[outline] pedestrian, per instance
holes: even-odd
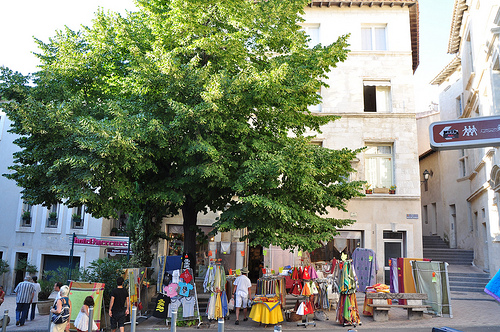
[[[64,316],[61,321],[56,321],[52,320],[50,328],[50,332],[58,332],[69,331],[70,326],[71,308],[71,302],[68,297],[69,291],[69,287],[65,285],[60,286],[59,297],[56,301],[55,305],[51,308],[50,312],[52,313],[52,317],[59,315],[63,312]]]
[[[4,286],[0,285],[0,307],[3,304],[5,295],[5,290],[4,292],[3,287]]]
[[[130,307],[128,291],[123,287],[124,280],[121,276],[117,278],[117,288],[113,289],[111,293],[111,296],[109,312],[110,319],[112,332],[116,331],[119,326],[120,332],[124,332],[125,316],[129,314],[129,307]]]
[[[247,275],[249,271],[245,267],[241,269],[241,275],[235,279],[234,283],[232,283],[236,286],[233,293],[235,300],[236,314],[236,318],[235,325],[239,325],[239,318],[240,308],[244,308],[244,317],[243,321],[248,321],[247,314],[247,310],[248,300],[251,295],[251,282]]]
[[[35,289],[35,291],[32,303],[31,304],[31,310],[30,319],[32,322],[35,318],[35,313],[37,305],[39,292],[41,291],[41,287],[39,283],[37,283],[37,276],[33,276],[32,279]]]
[[[76,327],[77,331],[77,332],[81,332],[88,331],[89,321],[89,307],[94,306],[94,300],[92,296],[87,296],[85,299],[83,304],[74,322],[74,326]],[[98,328],[92,317],[92,331],[96,331],[99,329]]]
[[[60,290],[63,285],[61,282],[57,282],[54,284],[53,291],[50,295],[49,298],[54,298],[54,304],[55,306],[56,302],[60,297]]]
[[[30,282],[31,278],[32,277],[26,276],[23,281],[18,284],[14,290],[16,294],[16,326],[23,326],[27,320],[28,312],[29,308],[34,296],[35,288],[32,282]]]

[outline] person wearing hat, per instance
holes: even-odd
[[[28,315],[28,311],[30,307],[30,303],[32,302],[34,296],[35,290],[34,284],[31,282],[31,277],[26,276],[23,282],[20,282],[16,287],[14,291],[16,294],[16,325],[20,326],[24,325]]]
[[[241,269],[241,275],[235,279],[234,284],[235,286],[233,294],[235,299],[236,315],[236,319],[235,324],[239,326],[239,316],[240,308],[243,307],[244,311],[244,317],[243,321],[248,321],[247,314],[247,308],[248,300],[251,295],[251,282],[247,275],[249,271],[246,267]]]

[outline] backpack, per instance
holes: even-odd
[[[63,297],[59,299],[62,301],[62,309],[60,313],[59,314],[53,313],[52,316],[52,322],[56,324],[61,324],[65,323],[69,320],[70,312],[69,301],[67,297]],[[55,308],[57,308],[57,301],[54,307]]]

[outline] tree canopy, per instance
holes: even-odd
[[[98,217],[116,216],[117,210],[135,214],[142,230],[146,265],[150,247],[161,235],[161,217],[183,213],[186,252],[195,253],[196,217],[199,212],[222,211],[221,217],[213,226],[219,231],[249,227],[249,243],[311,250],[334,235],[336,229],[352,221],[324,217],[328,207],[344,210],[347,200],[360,195],[361,182],[347,180],[352,169],[350,162],[359,151],[346,149],[334,150],[310,145],[309,132],[319,132],[323,126],[337,117],[312,115],[306,106],[320,103],[319,91],[328,72],[347,57],[347,36],[342,36],[332,45],[307,47],[308,36],[300,28],[305,0],[277,0],[259,1],[237,0],[137,0],[139,10],[123,16],[115,13],[98,11],[91,27],[82,27],[80,31],[62,30],[47,42],[38,40],[41,69],[33,75],[33,85],[26,94],[27,83],[7,70],[3,72],[3,94],[15,99],[4,107],[13,122],[12,132],[20,135],[15,143],[22,149],[15,154],[15,163],[7,176],[21,186],[24,200],[31,203],[49,205],[60,202],[73,206],[84,204],[89,212]]]

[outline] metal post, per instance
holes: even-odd
[[[173,311],[172,310],[171,327],[171,332],[176,332],[176,328],[177,314],[177,310]]]
[[[136,327],[137,311],[137,307],[135,306],[132,307],[131,322],[131,332],[135,332],[136,331]]]
[[[127,256],[127,262],[131,261],[130,260],[130,237],[128,237],[128,238],[127,242],[128,240]]]
[[[8,313],[9,312],[8,310],[4,310],[3,324],[2,328],[2,332],[6,332],[7,322],[9,318]]]
[[[73,262],[74,244],[76,236],[75,232],[74,234],[73,232],[72,239],[72,243],[70,252],[70,256],[68,270],[68,283],[71,279],[71,273]]]
[[[51,327],[52,321],[51,322],[52,314],[49,310],[48,320],[49,324],[48,322],[48,327],[47,331],[49,332],[51,331]]]
[[[224,318],[219,318],[218,321],[218,332],[224,332],[224,325],[225,321]]]
[[[93,315],[94,308],[93,306],[89,306],[89,315],[88,330],[86,331],[93,331],[93,321],[94,313]]]

